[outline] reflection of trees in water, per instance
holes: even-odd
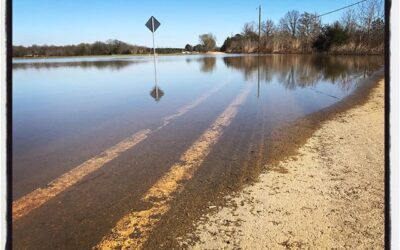
[[[203,57],[205,58],[200,58],[202,59],[198,61],[202,62],[200,70],[203,72],[213,72],[215,70],[216,66],[216,58],[214,57]]]
[[[223,57],[226,66],[242,72],[246,80],[252,80],[258,76],[258,69],[259,71],[260,80],[269,83],[274,77],[288,89],[294,89],[298,87],[310,87],[314,86],[320,81],[328,81],[333,84],[337,84],[342,89],[349,89],[357,83],[356,79],[360,77],[368,77],[374,71],[380,68],[383,64],[383,57],[379,56],[340,56],[318,55],[269,55],[257,57],[255,56],[235,57]]]
[[[15,69],[46,69],[64,67],[77,67],[85,69],[88,68],[94,68],[101,69],[108,68],[117,70],[121,69],[130,65],[143,63],[147,61],[139,61],[117,60],[111,60],[109,61],[85,61],[63,62],[45,62],[23,63],[14,63],[12,67]]]
[[[186,63],[190,63],[194,61],[199,63],[200,65],[200,70],[203,72],[212,72],[215,70],[216,66],[216,57],[212,56],[207,56],[203,57],[197,58],[190,57],[186,58]]]

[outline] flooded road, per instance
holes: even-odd
[[[332,106],[355,91],[375,72],[382,68],[384,58],[376,56],[321,56],[299,55],[233,56],[164,56],[158,57],[156,83],[152,57],[104,57],[14,60],[13,73],[13,244],[16,249],[76,249],[132,247],[151,249],[176,247],[174,240],[190,229],[192,222],[211,204],[217,204],[221,193],[234,190],[249,182],[263,170],[274,130],[306,116]]]

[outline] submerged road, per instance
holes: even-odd
[[[176,195],[184,189],[184,184],[194,176],[239,111],[241,105],[245,102],[253,87],[249,84],[245,85],[227,106],[222,103],[217,104],[222,112],[218,114],[212,113],[206,121],[197,129],[197,133],[192,133],[179,124],[172,124],[179,118],[200,105],[207,99],[219,92],[226,86],[226,82],[218,85],[197,98],[192,102],[180,108],[176,112],[161,119],[160,125],[152,129],[142,129],[98,155],[84,162],[42,187],[36,189],[13,202],[13,216],[14,232],[13,236],[15,248],[67,248],[71,249],[92,247],[102,249],[129,247],[134,249],[141,248],[164,214],[168,212]],[[178,145],[171,134],[181,134]],[[131,183],[127,182],[127,176],[132,176]],[[206,110],[200,110],[203,117]],[[125,187],[118,185],[128,183]],[[135,156],[142,153],[141,157]]]
[[[211,95],[222,88],[226,84],[221,84],[198,98],[193,102],[188,105],[181,108],[174,114],[163,118],[162,121],[162,125],[153,130],[149,129],[143,129],[139,131],[98,155],[88,160],[51,182],[45,188],[39,188],[17,200],[18,201],[13,202],[13,221],[27,214],[32,210],[40,206],[55,196],[64,191],[69,187],[81,180],[89,174],[95,171],[120,155],[120,154],[133,147],[145,139],[151,134],[161,129],[172,121],[200,104]]]
[[[277,148],[274,138],[274,131],[294,121],[335,104],[351,93],[360,76],[359,72],[352,73],[354,80],[349,81],[329,82],[324,78],[319,85],[313,81],[298,88],[294,80],[296,75],[292,65],[297,65],[300,79],[306,79],[300,72],[310,72],[301,68],[310,58],[290,57],[265,57],[261,76],[269,82],[260,86],[260,73],[254,80],[249,76],[258,69],[253,64],[263,62],[254,57],[222,58],[217,59],[208,57],[200,61],[203,71],[200,75],[192,61],[194,57],[171,59],[160,68],[168,71],[168,65],[183,67],[192,74],[179,80],[179,74],[171,74],[179,84],[167,92],[172,98],[161,105],[147,102],[142,97],[144,92],[148,96],[148,85],[130,84],[132,73],[138,68],[137,77],[151,65],[123,62],[129,70],[114,73],[112,80],[123,76],[121,85],[104,85],[110,89],[102,90],[97,86],[93,89],[110,93],[93,93],[90,87],[85,100],[94,96],[98,98],[70,108],[72,113],[83,108],[82,115],[77,118],[77,124],[50,108],[48,117],[58,126],[58,117],[62,117],[58,130],[43,133],[42,141],[36,142],[26,130],[31,125],[20,117],[20,136],[32,140],[18,141],[14,161],[12,218],[13,226],[13,248],[19,249],[179,249],[177,240],[193,229],[193,223],[206,211],[225,202],[222,198],[227,192],[235,191],[257,178],[272,151],[274,159],[285,154],[286,146],[297,139],[290,134]],[[95,113],[93,120],[85,121],[85,112],[89,113],[92,104],[103,105],[111,110]],[[81,78],[96,77],[87,82],[101,82],[102,75],[91,75],[86,68],[75,73]],[[270,65],[276,67],[276,78],[268,77]],[[69,111],[70,100],[66,98],[66,105],[58,109]],[[65,132],[63,139],[49,140]],[[196,80],[196,84],[186,84],[190,77]],[[239,72],[231,72],[229,67],[238,68]],[[70,66],[60,70],[70,73]],[[62,79],[55,69],[55,79]],[[208,75],[217,66],[220,70]],[[127,100],[123,99],[125,92],[129,92]],[[43,127],[53,129],[53,123]],[[104,65],[97,65],[102,73]],[[103,116],[106,121],[98,125]],[[44,112],[39,104],[39,113]],[[116,99],[105,100],[110,96]],[[133,96],[134,92],[142,95]]]

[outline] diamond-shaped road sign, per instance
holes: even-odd
[[[148,21],[147,21],[145,25],[148,29],[154,33],[160,25],[160,22],[153,16],[152,15]]]

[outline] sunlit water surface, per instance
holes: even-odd
[[[157,75],[155,75],[152,57],[96,57],[40,59],[17,59],[13,61],[13,184],[14,199],[47,183],[61,174],[137,131],[144,128],[153,128],[159,125],[162,118],[172,114],[181,107],[189,103],[218,85],[222,86],[220,90],[201,103],[201,110],[195,114],[196,118],[213,119],[247,86],[251,86],[251,93],[239,111],[238,120],[246,113],[254,119],[268,119],[268,127],[272,128],[332,105],[353,92],[362,81],[374,72],[382,67],[383,59],[377,56],[316,56],[304,55],[228,56],[160,56],[157,60]],[[195,119],[190,119],[190,112],[181,118],[186,120],[187,128],[195,128],[198,124]]]

